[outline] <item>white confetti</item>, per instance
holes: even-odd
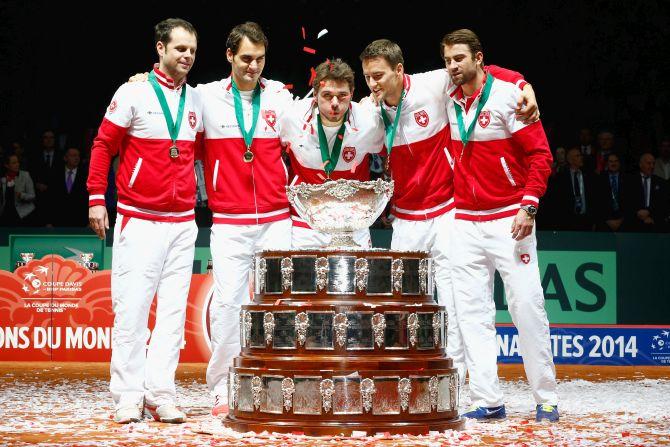
[[[318,33],[317,38],[318,39],[320,38],[329,32],[328,31],[327,29],[323,29]]]

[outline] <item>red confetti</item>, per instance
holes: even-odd
[[[305,46],[304,48],[303,46],[303,51],[304,51],[311,54],[316,54],[316,50]]]
[[[625,431],[621,433],[622,437],[626,437],[630,436],[630,432]]]
[[[312,85],[314,80],[316,76],[316,72],[314,68],[312,67],[310,67],[310,74],[311,74],[310,78],[308,82],[308,85]]]
[[[303,27],[301,27],[302,33],[302,37],[304,41],[306,39],[306,35],[305,28]]]
[[[275,301],[275,305],[280,305],[282,300],[283,299],[279,299]]]
[[[530,422],[527,420],[522,420],[520,423],[523,425],[527,424]]]
[[[303,436],[304,434],[304,432],[298,431],[293,431],[292,434],[294,435]],[[303,29],[304,31],[304,28]]]
[[[343,140],[343,135],[339,134],[337,135],[338,139]]]
[[[283,88],[288,90],[292,90],[294,88],[293,84],[285,84]]]

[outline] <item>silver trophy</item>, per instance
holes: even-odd
[[[310,184],[304,183],[286,187],[288,200],[298,213],[313,229],[330,234],[332,237],[329,248],[361,248],[354,242],[353,235],[354,231],[367,228],[371,226],[384,209],[393,192],[394,182],[381,180],[363,182],[355,180],[341,179],[334,181],[327,181],[322,184]]]

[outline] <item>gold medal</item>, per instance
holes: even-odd
[[[172,145],[169,150],[169,153],[170,157],[174,159],[179,157],[179,150],[177,146],[176,145]]]
[[[253,161],[254,157],[254,155],[252,151],[251,151],[248,147],[243,156],[244,161],[247,163],[249,163]]]

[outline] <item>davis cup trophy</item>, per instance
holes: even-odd
[[[373,435],[380,432],[418,434],[463,427],[458,412],[459,381],[451,360],[445,356],[446,311],[433,300],[432,261],[426,252],[410,252],[358,248],[351,237],[352,231],[370,226],[382,211],[393,193],[393,183],[380,180],[369,182],[339,180],[317,185],[303,184],[287,187],[288,199],[301,216],[312,228],[332,234],[333,239],[330,247],[298,250],[256,252],[254,262],[254,298],[251,304],[243,306],[240,317],[242,351],[229,371],[229,410],[225,424],[238,431],[302,432],[308,435],[351,435],[354,431]]]

